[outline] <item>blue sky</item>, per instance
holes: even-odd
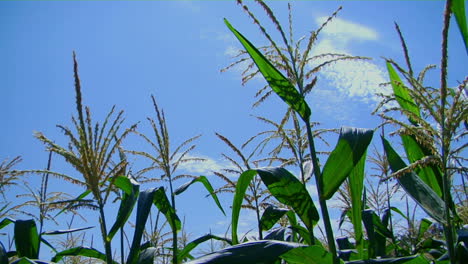
[[[210,160],[204,164],[192,164],[184,169],[189,172],[208,175],[216,187],[218,182],[210,175],[210,171],[226,166],[219,153],[229,151],[224,144],[215,137],[214,132],[223,134],[239,145],[251,136],[263,130],[265,126],[250,115],[261,115],[278,120],[286,107],[276,97],[259,108],[252,109],[253,95],[264,83],[259,78],[242,87],[238,69],[223,73],[219,70],[232,62],[230,54],[241,47],[223,23],[225,17],[255,45],[260,46],[267,43],[235,1],[69,1],[1,1],[0,6],[0,59],[1,122],[4,128],[0,131],[0,160],[20,155],[24,159],[17,169],[38,169],[46,167],[47,155],[42,144],[33,137],[33,131],[40,131],[62,145],[66,143],[65,138],[54,125],[59,124],[71,125],[70,118],[75,113],[72,62],[72,51],[77,52],[84,104],[90,106],[95,120],[102,120],[113,105],[124,110],[127,126],[139,121],[139,131],[149,133],[146,116],[154,116],[150,95],[154,95],[165,112],[173,144],[177,145],[192,136],[203,134],[194,153]],[[292,1],[296,38],[317,28],[324,19],[342,5],[343,9],[333,23],[321,33],[313,54],[335,51],[374,58],[367,62],[335,64],[320,74],[318,85],[309,97],[313,120],[322,122],[322,128],[336,128],[342,125],[375,128],[380,120],[370,114],[376,103],[375,92],[386,92],[377,84],[387,81],[383,57],[392,58],[403,64],[401,48],[393,23],[398,22],[407,41],[416,73],[429,64],[438,64],[440,60],[441,21],[444,1]],[[224,233],[229,218],[221,215],[199,186],[178,197],[179,214],[186,217],[187,227],[193,238],[208,232]],[[449,41],[450,52],[449,85],[455,85],[466,73],[466,56],[458,30],[452,26]],[[287,26],[287,1],[268,2],[282,23]],[[129,137],[125,148],[141,150],[147,147],[137,137]],[[53,162],[53,170],[78,175],[57,158]],[[27,180],[34,186],[38,186],[41,177],[32,174]],[[254,3],[250,3],[255,13],[268,24],[267,19]],[[55,180],[51,182],[51,190],[63,190],[62,182]],[[439,73],[435,70],[428,80],[437,87]],[[13,200],[22,189],[14,189],[7,193],[7,198]],[[222,202],[227,209],[233,198],[225,195]],[[67,186],[66,191],[75,195],[81,192]],[[90,218],[98,215],[94,212],[86,211]],[[333,136],[330,141],[332,145],[337,141]]]

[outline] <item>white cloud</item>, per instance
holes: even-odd
[[[179,165],[179,169],[184,170],[190,173],[210,175],[214,171],[219,171],[223,169],[229,168],[233,168],[232,164],[228,163],[227,161],[219,160],[214,159],[207,156],[199,155],[187,155],[184,157],[188,159],[193,158],[201,158],[206,161],[191,161],[182,163]]]
[[[188,10],[194,13],[198,13],[201,11],[201,7],[194,1],[187,0],[183,0],[181,1],[177,1],[173,2],[175,3],[181,8],[187,9]]]
[[[374,41],[378,40],[378,33],[373,29],[360,24],[349,21],[339,18],[335,18],[325,26],[321,33],[328,35],[336,39],[340,39],[341,41],[360,40]],[[327,17],[324,16],[316,18],[316,24],[320,26],[329,18]]]

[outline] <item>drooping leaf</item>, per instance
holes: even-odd
[[[0,229],[1,229],[15,222],[15,220],[10,218],[4,218],[0,223]]]
[[[247,264],[271,263],[279,258],[279,256],[294,248],[305,246],[297,243],[269,240],[260,240],[258,241],[248,242],[223,249],[206,255],[199,258],[185,263],[186,264],[240,264],[238,263]]]
[[[189,182],[184,184],[177,189],[175,190],[174,195],[178,195],[184,192],[188,187],[194,183],[199,182],[203,184],[206,189],[210,194],[218,207],[222,212],[225,216],[225,211],[224,211],[214,190],[211,184],[208,179],[204,176],[200,176],[196,178],[195,178]]]
[[[366,152],[362,155],[361,159],[352,170],[349,176],[349,184],[351,195],[351,211],[350,209],[351,220],[354,230],[354,237],[359,256],[362,258],[364,253],[363,240],[362,214],[364,208],[363,201],[362,199],[364,186],[364,170],[366,159]]]
[[[311,111],[304,98],[296,89],[287,78],[268,61],[257,48],[240,33],[235,29],[232,26],[225,18],[224,21],[227,26],[234,34],[244,47],[249,54],[268,83],[269,85],[276,94],[293,109],[299,114],[304,121],[308,120],[311,114]]]
[[[307,229],[299,225],[292,225],[291,224],[290,229],[299,234],[302,239],[304,240],[307,245],[313,245],[310,233]]]
[[[261,229],[266,231],[267,230],[271,229],[289,210],[284,208],[280,208],[273,205],[271,205],[266,208],[261,217],[260,222]]]
[[[391,63],[387,62],[386,64],[391,83],[395,97],[401,108],[410,113],[410,114],[404,112],[407,116],[410,122],[415,125],[418,123],[413,116],[420,117],[420,110],[414,101],[409,92],[407,87],[403,83],[398,74],[394,69]]]
[[[114,237],[118,230],[124,226],[130,216],[137,201],[139,194],[139,184],[134,180],[128,177],[124,176],[119,176],[114,180],[114,185],[123,191],[123,193],[119,208],[115,222],[111,228],[108,235],[108,239],[110,240]]]
[[[229,244],[232,244],[232,241],[226,238],[221,237],[211,234],[207,234],[205,235],[200,237],[188,243],[183,249],[178,252],[178,259],[181,260],[185,259],[193,249],[197,247],[200,244],[211,239],[215,239],[221,241],[223,241]]]
[[[354,128],[342,127],[340,131],[340,134],[337,145],[328,158],[324,166],[322,175],[323,181],[322,199],[330,199],[339,188],[342,183],[365,154],[368,146],[372,140],[373,132],[372,130]]]
[[[465,0],[453,0],[452,3],[451,9],[454,15],[455,15],[456,21],[464,42],[466,50],[468,54],[468,31],[466,15],[465,6]]]
[[[255,170],[247,170],[240,175],[237,182],[234,196],[233,201],[232,209],[231,226],[232,224],[231,231],[233,246],[239,243],[237,234],[237,230],[240,212],[240,211],[245,194],[248,187],[253,178],[257,173]]]
[[[177,215],[175,210],[171,205],[168,199],[164,190],[164,188],[160,187],[154,191],[154,198],[153,202],[156,206],[165,216],[170,225],[173,232],[176,232],[181,230],[181,222],[178,216]]]
[[[55,247],[42,236],[40,238],[41,242],[48,246],[54,253],[58,253],[58,252]]]
[[[136,216],[135,229],[134,231],[132,243],[126,263],[129,264],[133,264],[137,263],[139,257],[140,251],[140,246],[147,219],[152,205],[153,204],[155,189],[149,189],[139,193]]]
[[[94,227],[92,226],[89,227],[79,228],[64,230],[59,230],[43,232],[42,235],[55,235],[66,234],[70,233],[77,232],[90,229]]]
[[[415,172],[436,194],[442,197],[442,179],[441,172],[439,167],[435,165],[430,165],[422,168],[416,168]],[[419,143],[417,141],[413,135],[406,135],[402,134],[401,137],[404,148],[410,164],[420,160],[425,157],[432,155],[429,150]]]
[[[304,264],[316,264],[329,263],[333,263],[333,258],[331,254],[327,251],[320,245],[316,245],[312,246],[306,247],[301,247],[295,248],[287,252],[280,257],[285,260],[289,263]],[[344,263],[341,259],[339,263]]]
[[[284,168],[267,168],[263,169],[257,169],[258,174],[272,195],[280,202],[291,207],[303,222],[309,231],[310,232],[319,219],[319,214],[305,186],[292,174]]]
[[[52,262],[59,262],[63,257],[70,256],[80,256],[93,258],[98,259],[104,261],[106,261],[106,255],[103,253],[94,248],[89,247],[79,246],[80,247],[76,247],[68,249],[67,249],[58,253],[52,258]],[[118,263],[114,261],[113,261],[113,263]]]
[[[15,223],[14,228],[15,244],[17,253],[19,257],[26,257],[32,259],[37,259],[39,254],[39,246],[40,242],[35,221],[31,219],[27,220],[16,220]]]
[[[444,213],[445,204],[441,198],[426,184],[413,172],[406,172],[397,177],[398,182],[406,192],[408,194],[433,218],[440,223],[445,223],[445,211]],[[396,172],[407,167],[404,162],[386,139],[382,137],[385,152],[390,166],[393,172]]]

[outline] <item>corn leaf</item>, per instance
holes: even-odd
[[[455,15],[456,21],[464,42],[467,53],[468,53],[468,31],[466,15],[465,6],[465,0],[453,0],[452,3],[451,9],[454,15]]]
[[[213,199],[216,204],[223,214],[226,215],[213,188],[206,176],[200,176],[196,178],[195,178],[191,181],[184,184],[177,189],[175,190],[174,195],[178,195],[184,192],[188,187],[194,183],[198,182],[202,183],[208,192],[209,192]]]
[[[422,239],[425,233],[432,224],[432,223],[433,222],[426,218],[422,218],[420,221],[418,230],[417,239],[418,241]]]
[[[293,231],[299,234],[306,243],[308,245],[313,245],[311,238],[310,232],[305,228],[299,225],[294,225],[293,223],[290,227]]]
[[[234,196],[233,201],[232,210],[231,224],[232,226],[231,231],[233,246],[239,243],[237,234],[237,230],[240,211],[245,194],[248,187],[253,178],[257,173],[255,170],[247,170],[240,175],[237,182]]]
[[[297,243],[271,240],[260,240],[258,241],[249,242],[226,248],[206,255],[194,260],[184,263],[187,264],[217,264],[221,263],[226,264],[240,264],[238,263],[247,264],[272,263],[280,257],[283,254],[294,248],[305,246]]]
[[[441,172],[439,167],[435,165],[431,165],[421,168],[416,168],[415,172],[429,187],[441,197],[442,197],[442,179]],[[417,141],[413,135],[401,135],[402,142],[408,159],[411,164],[427,156],[432,155],[430,151],[419,143]]]
[[[181,222],[178,216],[177,215],[175,210],[171,205],[168,199],[164,190],[164,188],[160,187],[154,191],[154,198],[153,202],[156,206],[165,216],[170,225],[173,232],[177,232],[177,231],[181,230]]]
[[[292,174],[284,168],[266,168],[256,170],[264,183],[272,195],[280,202],[291,207],[303,222],[309,231],[310,232],[319,220],[319,214],[305,186]]]
[[[296,89],[287,78],[268,61],[259,50],[230,24],[226,18],[224,21],[227,26],[234,34],[244,47],[249,54],[268,83],[269,85],[276,94],[293,109],[299,114],[304,121],[308,120],[311,114],[311,111],[304,98]]]
[[[339,188],[342,183],[349,175],[353,169],[359,162],[363,156],[365,156],[367,148],[371,141],[373,134],[372,130],[354,128],[342,127],[340,131],[340,134],[337,145],[330,155],[325,164],[322,175],[323,179],[323,187],[321,199],[329,200]]]
[[[30,259],[26,257],[23,257],[9,263],[12,264],[55,264],[54,262],[50,262],[41,260],[34,259]],[[6,263],[8,263],[7,261]]]
[[[0,229],[1,229],[9,225],[10,224],[15,222],[15,220],[10,218],[4,218],[0,223]]]
[[[111,228],[107,237],[108,240],[111,241],[119,229],[123,227],[127,221],[130,216],[137,201],[139,194],[139,184],[134,180],[125,176],[118,176],[114,182],[114,185],[123,191],[123,193],[115,222]]]
[[[417,122],[412,116],[412,115],[420,117],[420,110],[414,101],[409,92],[407,87],[403,83],[398,74],[394,69],[390,62],[387,62],[386,64],[390,79],[393,90],[394,95],[401,108],[410,113],[410,114],[405,112],[410,122],[416,126]]]
[[[157,253],[157,249],[154,247],[148,247],[141,251],[137,264],[154,264],[154,260],[155,256]]]
[[[440,223],[445,223],[445,214],[444,212],[445,204],[441,198],[412,171],[403,173],[397,177],[398,182],[406,192],[408,194],[424,209],[426,213]],[[390,167],[394,173],[407,167],[404,162],[386,139],[382,137],[384,148]]]
[[[8,263],[8,256],[5,248],[3,244],[0,241],[0,263]]]
[[[281,254],[281,258],[285,260],[289,263],[304,264],[314,264],[329,263],[333,263],[333,259],[331,254],[327,251],[320,245],[313,245],[315,246],[303,247],[298,247],[291,250],[282,255]],[[341,259],[339,263],[344,263]]]
[[[66,234],[70,233],[77,232],[90,229],[94,227],[92,226],[89,227],[79,228],[65,230],[61,230],[49,231],[41,233],[41,235],[55,235]]]
[[[71,256],[79,256],[88,257],[101,260],[106,262],[106,255],[103,253],[94,248],[79,246],[80,247],[76,247],[68,249],[67,249],[58,253],[52,258],[52,262],[58,262],[64,258],[62,257]],[[113,263],[118,263],[114,261]]]
[[[363,260],[351,261],[345,263],[347,264],[398,264],[429,264],[430,262],[420,255],[412,255],[414,256],[409,256],[397,258],[387,258],[377,259]]]
[[[15,244],[18,257],[25,257],[33,259],[37,259],[39,254],[39,246],[40,242],[35,221],[31,219],[27,220],[16,220],[15,223],[14,228]]]
[[[141,241],[145,227],[148,216],[155,197],[155,193],[157,189],[153,188],[154,189],[149,189],[144,191],[139,194],[137,207],[135,227],[132,243],[126,263],[129,264],[134,264],[138,261],[140,253],[140,247]]]
[[[362,197],[363,196],[364,182],[364,171],[366,159],[366,151],[361,159],[352,170],[349,176],[349,183],[351,195],[351,209],[350,213],[351,217],[351,221],[353,225],[354,231],[354,237],[359,256],[362,259],[364,251],[363,242],[362,211],[364,208]]]
[[[207,234],[205,235],[200,237],[188,243],[183,249],[179,251],[178,256],[178,260],[182,260],[188,257],[189,253],[200,244],[211,239],[215,239],[221,241],[223,241],[229,244],[232,244],[232,241],[226,238],[221,237],[211,234]]]
[[[377,256],[384,256],[386,252],[386,237],[390,238],[392,235],[385,224],[381,220],[373,210],[369,209],[362,212],[362,217],[364,225],[366,229],[369,242],[368,247],[368,254],[370,258],[374,258]]]
[[[280,208],[273,205],[271,205],[266,208],[261,217],[260,221],[260,225],[262,230],[268,230],[272,228],[278,221],[282,217],[290,210],[284,208]]]

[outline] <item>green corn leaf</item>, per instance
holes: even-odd
[[[272,228],[288,211],[289,213],[289,210],[284,208],[280,208],[273,205],[269,205],[265,210],[261,217],[260,221],[260,225],[262,230],[268,230]]]
[[[15,222],[15,220],[10,218],[4,218],[0,223],[0,229],[1,229]]]
[[[426,218],[424,218],[420,220],[418,231],[417,240],[421,240],[423,237],[425,233],[432,224],[432,223],[433,222]]]
[[[369,241],[368,248],[368,253],[370,258],[374,258],[377,256],[384,256],[386,251],[386,237],[391,237],[391,233],[385,225],[381,221],[376,213],[372,210],[368,209],[363,211],[362,214],[363,222],[366,229]]]
[[[231,231],[233,246],[239,243],[237,234],[237,230],[240,212],[243,200],[247,189],[249,185],[253,178],[257,173],[255,170],[247,170],[240,175],[237,182],[234,196],[233,201],[232,210],[231,224],[232,226]]]
[[[156,189],[154,194],[154,198],[153,202],[156,206],[165,216],[170,225],[173,232],[176,232],[181,230],[181,222],[178,216],[177,215],[175,210],[171,205],[168,199],[164,190],[165,189],[161,187],[157,189]]]
[[[123,193],[119,208],[115,222],[111,228],[107,237],[108,240],[111,241],[119,229],[123,227],[127,221],[130,216],[137,201],[139,194],[139,184],[134,180],[125,176],[119,176],[114,180],[114,185],[123,191]]]
[[[305,246],[297,243],[269,240],[260,240],[258,241],[248,242],[220,250],[201,257],[192,261],[187,262],[184,264],[240,264],[238,263],[247,264],[272,263],[280,257],[283,254],[294,248]]]
[[[442,197],[442,179],[441,172],[439,167],[435,165],[432,165],[421,168],[416,168],[415,172],[429,187],[441,197]],[[410,163],[413,163],[427,156],[432,155],[430,151],[418,142],[413,135],[401,135],[402,142],[407,156]]]
[[[290,228],[295,232],[304,240],[307,245],[312,245],[312,242],[310,232],[305,228],[299,225],[291,225]]]
[[[62,257],[71,256],[79,256],[88,257],[101,260],[106,262],[106,255],[103,253],[94,248],[79,246],[81,247],[76,247],[68,249],[65,250],[58,253],[52,258],[52,262],[58,262],[64,258]],[[113,263],[118,263],[114,261],[113,261]]]
[[[58,253],[58,252],[55,247],[42,236],[41,235],[40,241],[41,239],[41,242],[48,246],[54,253]]]
[[[397,73],[394,69],[390,62],[386,63],[394,95],[401,108],[407,111],[412,114],[405,113],[409,119],[410,122],[415,125],[419,122],[412,117],[412,115],[420,117],[420,109],[415,103],[409,92],[407,87],[405,87],[402,81]]]
[[[465,6],[465,0],[453,0],[452,3],[451,9],[454,15],[455,15],[456,21],[464,42],[467,53],[468,53],[468,31],[466,15]]]
[[[8,256],[5,248],[3,244],[0,241],[0,263],[9,263],[8,260]]]
[[[35,221],[31,219],[29,220],[16,220],[14,225],[14,229],[15,243],[17,253],[19,257],[26,257],[32,259],[37,259],[39,254],[39,246],[40,242]]]
[[[320,245],[313,245],[315,246],[303,247],[298,247],[291,250],[282,255],[281,254],[281,258],[285,260],[289,263],[302,264],[316,264],[329,263],[333,263],[333,259],[331,254],[327,251]],[[344,263],[341,259],[339,263]]]
[[[22,257],[10,263],[11,264],[55,264],[52,262],[45,261],[34,259],[30,259],[26,257]],[[7,261],[6,263],[8,263]]]
[[[406,220],[408,220],[407,216],[400,210],[398,208],[394,207],[390,207],[391,210],[397,213],[401,216]]]
[[[232,241],[226,238],[225,238],[210,234],[206,234],[206,235],[200,237],[192,241],[186,245],[183,249],[179,251],[178,256],[178,260],[182,260],[188,257],[189,253],[200,244],[211,239],[215,239],[221,241],[223,241],[229,244],[232,244]]]
[[[225,216],[226,215],[213,188],[211,184],[208,179],[204,176],[200,176],[196,178],[195,178],[191,181],[187,183],[184,184],[177,189],[175,190],[174,195],[178,195],[184,192],[188,187],[194,183],[199,182],[203,184],[206,189],[210,194],[218,207],[222,212]]]
[[[226,25],[231,30],[247,51],[270,86],[277,95],[301,116],[304,121],[310,119],[311,111],[304,98],[296,89],[287,78],[268,61],[255,46],[251,43],[229,23],[227,19],[223,19]]]
[[[284,168],[267,168],[263,169],[256,169],[263,182],[267,187],[271,194],[280,202],[291,207],[303,222],[310,232],[319,219],[319,214],[305,186],[292,174]]]
[[[321,199],[330,199],[353,169],[359,162],[363,156],[365,156],[367,148],[371,141],[373,136],[373,130],[344,127],[340,129],[340,134],[337,145],[330,155],[325,164],[322,175],[323,179],[323,187]]]
[[[354,230],[354,238],[356,242],[356,248],[360,257],[364,257],[363,256],[364,251],[363,242],[362,211],[364,208],[362,197],[363,196],[364,182],[364,171],[367,151],[362,155],[361,159],[352,170],[349,176],[349,184],[351,195],[351,211],[350,209],[351,220]]]
[[[408,194],[433,218],[440,223],[445,223],[445,211],[444,213],[445,204],[443,200],[426,184],[413,172],[407,172],[397,177],[398,182],[406,192]],[[404,162],[386,139],[382,137],[385,152],[390,166],[393,172],[396,172],[407,167]]]
[[[89,227],[79,228],[63,230],[47,231],[40,234],[42,235],[57,235],[66,234],[70,233],[77,232],[93,228],[95,227],[91,226]]]
[[[137,263],[139,257],[140,251],[140,246],[147,219],[149,215],[150,210],[153,203],[155,191],[157,189],[149,189],[144,191],[139,194],[137,207],[135,227],[132,243],[126,263],[129,264],[133,264]]]

